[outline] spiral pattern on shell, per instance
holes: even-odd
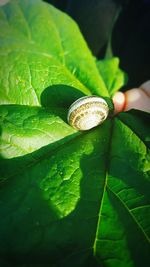
[[[68,122],[69,124],[76,129],[81,130],[88,130],[102,123],[107,117],[109,112],[109,108],[107,103],[103,98],[95,96],[84,96],[86,97],[82,97],[75,101],[70,107],[68,113],[68,118],[67,116]]]

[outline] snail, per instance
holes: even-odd
[[[92,95],[94,96],[88,96],[82,97],[73,102],[69,109],[67,119],[69,124],[75,129],[85,131],[83,130],[88,130],[102,123],[107,117],[109,112],[109,108],[107,102],[103,98],[96,96]]]

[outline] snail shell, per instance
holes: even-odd
[[[109,112],[109,108],[107,103],[103,98],[95,96],[84,96],[86,97],[82,97],[77,100],[70,106],[67,119],[68,119],[68,123],[73,127],[79,130],[88,130],[102,123],[107,117]]]

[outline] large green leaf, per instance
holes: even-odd
[[[108,94],[104,83],[97,70],[92,56],[75,23],[66,15],[49,5],[45,4],[38,0],[23,1],[11,1],[10,4],[3,6],[0,13],[1,19],[0,28],[1,26],[0,37],[1,41],[0,54],[1,70],[0,75],[2,78],[0,86],[1,90],[0,98],[2,103],[12,103],[32,105],[40,105],[40,98],[41,94],[46,87],[56,84],[64,84],[73,86],[87,94],[93,93],[108,96]]]
[[[2,78],[0,88],[1,92],[0,121],[1,139],[0,182],[0,264],[5,267],[68,267],[72,266],[91,267],[140,267],[149,265],[149,235],[150,215],[148,201],[150,169],[150,155],[149,151],[150,143],[149,114],[138,111],[127,112],[106,120],[102,125],[86,132],[78,132],[68,125],[66,119],[68,106],[77,98],[84,95],[96,94],[106,97],[113,94],[123,84],[124,76],[118,68],[118,59],[98,63],[99,72],[92,56],[76,25],[70,18],[53,7],[40,1],[26,0],[13,1],[1,7],[0,56]]]

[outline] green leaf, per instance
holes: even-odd
[[[0,43],[1,71],[2,78],[0,86],[1,93],[0,120],[1,149],[0,168],[0,260],[1,266],[14,267],[77,267],[134,267],[149,266],[150,207],[149,202],[150,152],[150,129],[149,124],[150,114],[138,111],[131,111],[112,118],[108,118],[103,124],[89,131],[83,132],[76,131],[67,124],[67,111],[70,104],[78,98],[84,95],[96,94],[106,97],[111,96],[124,82],[124,76],[118,69],[118,59],[97,63],[100,67],[100,75],[93,58],[75,23],[68,16],[43,2],[31,0],[19,0],[10,2],[0,8],[1,39]]]
[[[147,265],[149,258],[148,254],[149,248],[149,230],[150,214],[149,212],[150,208],[148,199],[149,189],[150,154],[148,148],[139,136],[133,130],[135,126],[128,127],[122,118],[125,114],[121,114],[118,119],[116,118],[113,126],[112,139],[109,155],[110,159],[108,164],[108,168],[105,180],[105,185],[101,207],[97,233],[97,241],[95,246],[96,254],[99,258],[103,260],[106,266],[141,266],[142,264]],[[145,126],[145,136],[148,133]],[[125,116],[130,119],[130,114]],[[146,117],[148,124],[148,118],[150,115]],[[134,125],[134,119],[132,121]]]
[[[24,155],[32,152],[42,147],[55,142],[59,140],[76,132],[75,130],[66,123],[59,117],[63,115],[64,110],[59,108],[47,109],[37,107],[33,107],[20,105],[1,105],[0,108],[1,120],[0,125],[2,125],[1,142],[0,148],[1,154],[4,158],[10,158]]]
[[[63,84],[76,87],[79,90],[86,94],[100,94],[104,96],[109,96],[102,78],[99,75],[93,58],[76,25],[71,18],[49,5],[38,0],[19,1],[12,1],[7,5],[1,7],[0,18],[1,16],[0,26],[1,30],[0,35],[0,54],[1,70],[0,75],[2,78],[0,85],[0,95],[1,103],[11,103],[29,105],[40,105],[41,101],[40,97],[44,89],[52,85]]]
[[[101,75],[102,76],[105,83],[108,91],[111,97],[116,91],[117,91],[124,85],[126,84],[127,80],[127,74],[120,69],[119,66],[119,59],[115,57],[114,58],[101,60],[102,61],[97,61],[97,66]]]

